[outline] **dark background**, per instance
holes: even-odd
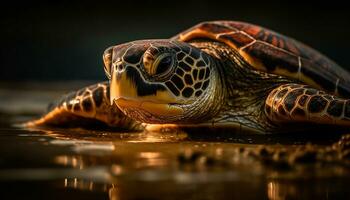
[[[71,2],[51,4],[33,3],[19,3],[1,6],[0,19],[1,30],[0,35],[1,50],[0,55],[0,81],[29,80],[43,81],[54,80],[101,80],[105,78],[102,66],[102,52],[109,46],[133,40],[152,38],[167,38],[201,21],[223,19],[245,21],[261,25],[295,38],[321,51],[345,68],[349,67],[350,27],[350,17],[349,6],[344,3],[333,1],[324,2],[319,1],[314,3],[293,1],[281,3],[261,1],[236,1],[220,2],[216,0],[212,1],[180,1],[176,0],[168,1],[134,1],[130,0],[118,1],[111,2],[105,1],[98,1],[94,3],[80,2]]]

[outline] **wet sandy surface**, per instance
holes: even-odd
[[[69,85],[56,91],[49,88],[39,90],[20,88],[15,91],[6,89],[0,89],[1,104],[0,127],[0,184],[2,195],[13,199],[22,198],[47,199],[191,199],[349,199],[350,193],[348,189],[350,182],[350,136],[320,136],[304,137],[299,135],[277,136],[266,135],[262,136],[210,133],[190,134],[182,131],[129,133],[113,132],[97,130],[48,128],[24,129],[12,125],[35,117],[45,109],[47,102],[61,94],[70,87]],[[20,99],[15,97],[21,95]],[[18,106],[22,102],[26,102]]]

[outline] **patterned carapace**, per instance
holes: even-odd
[[[245,60],[248,63],[254,68],[258,70],[281,75],[293,78],[299,80],[319,89],[325,90],[334,94],[339,94],[343,96],[350,97],[350,90],[349,73],[327,57],[306,45],[295,40],[265,28],[248,23],[231,21],[215,21],[211,22],[203,22],[173,37],[175,39],[186,42],[199,38],[207,38],[225,43],[239,52]]]

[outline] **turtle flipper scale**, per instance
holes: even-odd
[[[350,100],[338,97],[310,87],[310,86],[298,84],[284,84],[271,91],[266,100],[265,105],[265,113],[270,120],[277,123],[300,122],[309,122],[322,124],[350,126]]]
[[[103,82],[101,83],[95,84],[67,94],[62,97],[57,101],[49,105],[48,112],[39,119],[27,123],[26,126],[45,126],[49,125],[60,126],[80,126],[107,125],[108,127],[125,129],[130,130],[138,130],[142,129],[141,124],[126,116],[121,112],[117,106],[110,105],[109,94],[109,82]]]

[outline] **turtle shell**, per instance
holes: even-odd
[[[224,43],[237,51],[247,63],[249,63],[254,69],[295,79],[319,89],[322,89],[334,94],[346,97],[350,97],[350,74],[334,62],[319,52],[304,44],[293,39],[259,26],[242,22],[230,21],[213,21],[211,22],[203,22],[177,35],[172,38],[180,41],[187,42],[198,39],[208,39]]]

